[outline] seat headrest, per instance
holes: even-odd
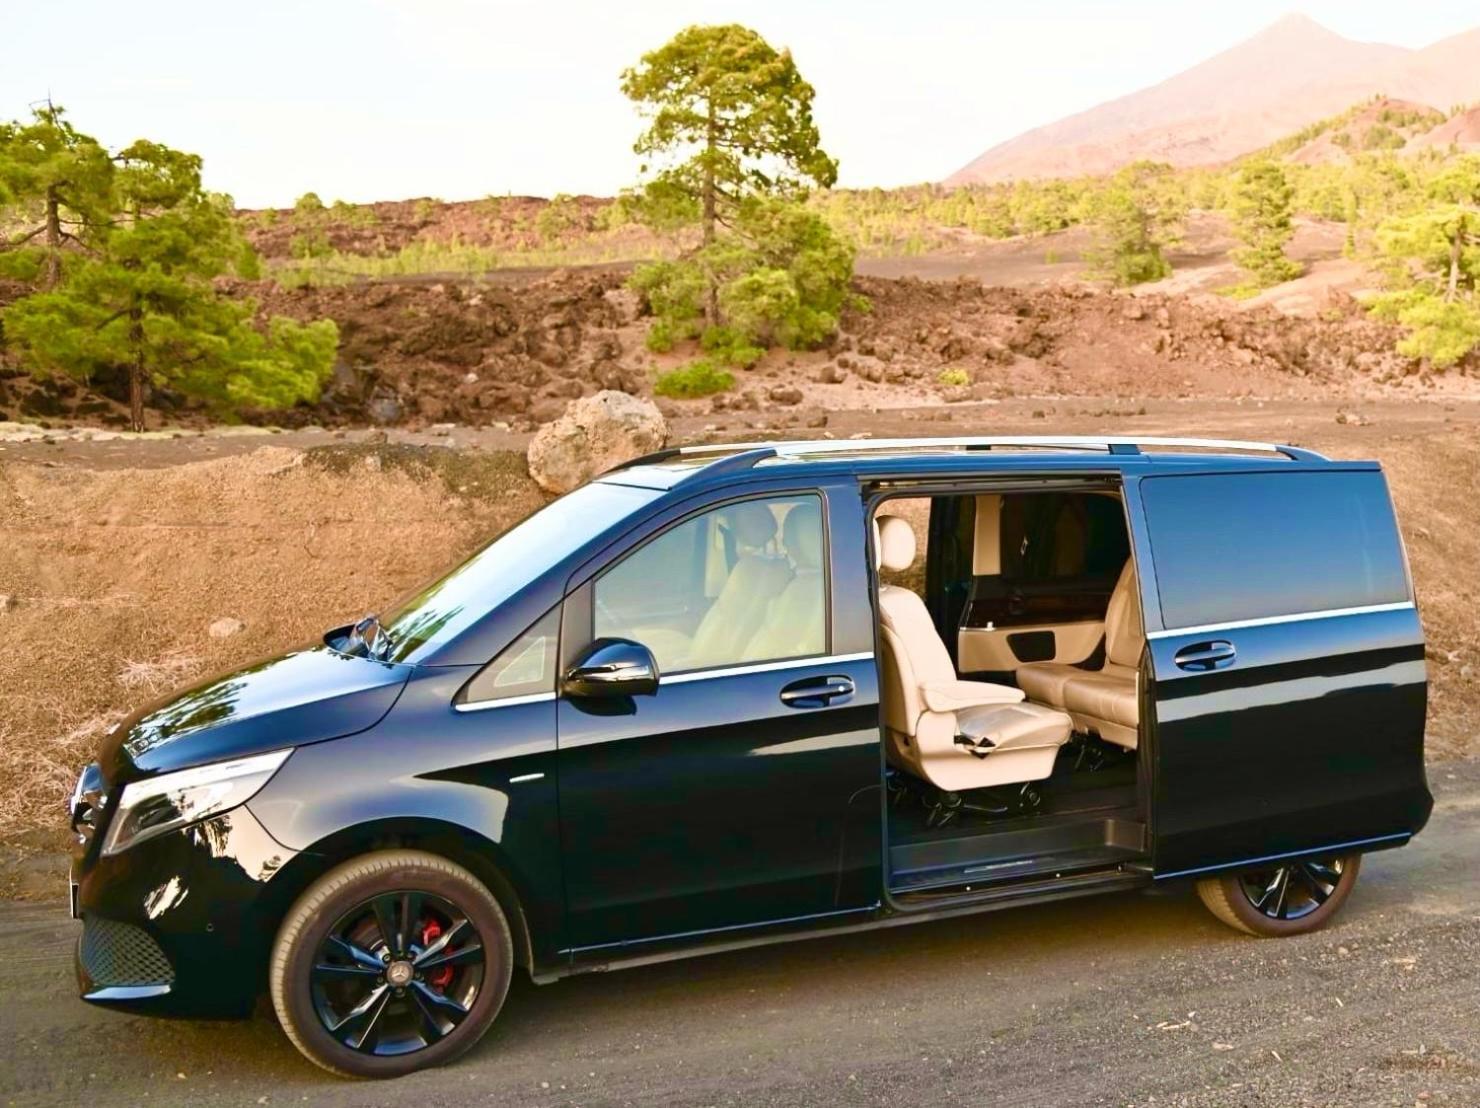
[[[907,569],[914,560],[916,552],[916,540],[910,524],[902,517],[885,515],[875,518],[875,542],[879,568],[900,571]]]
[[[822,561],[822,532],[820,510],[814,501],[807,500],[799,503],[790,510],[785,518],[782,529],[785,548],[799,571],[820,569]]]
[[[734,536],[738,543],[749,548],[763,548],[775,537],[777,529],[775,516],[767,506],[757,503],[743,503],[733,507],[729,513]]]

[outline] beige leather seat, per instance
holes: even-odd
[[[744,650],[744,658],[758,660],[781,659],[821,654],[825,651],[826,621],[825,579],[822,562],[823,553],[821,511],[814,500],[803,500],[787,513],[782,526],[783,545],[793,567],[793,575],[785,587],[766,607],[765,620]]]
[[[1136,749],[1138,728],[1138,669],[1145,638],[1133,563],[1128,558],[1110,598],[1105,619],[1105,662],[1100,670],[1089,670],[1058,663],[1031,663],[1019,667],[1016,674],[1019,687],[1032,699],[1067,709],[1077,729],[1129,749]]]
[[[761,659],[749,653],[749,646],[762,626],[772,601],[784,591],[793,576],[789,561],[769,549],[777,534],[776,518],[767,506],[757,503],[736,505],[728,514],[738,556],[717,596],[702,618],[691,637],[671,628],[634,628],[630,635],[653,651],[661,672],[674,672]]]
[[[1069,717],[1048,707],[1023,703],[1022,690],[994,684],[960,680],[919,595],[901,587],[884,585],[879,588],[883,682],[881,697],[891,762],[950,792],[1041,779],[1050,775],[1058,749],[1067,739],[1072,728]],[[881,516],[876,521],[875,544],[880,567],[896,571],[906,570],[915,558],[916,542],[909,524],[899,517]]]

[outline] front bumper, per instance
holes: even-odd
[[[76,970],[80,996],[90,1002],[149,1014],[218,1017],[248,1016],[263,985],[273,930],[283,899],[280,888],[270,884],[298,854],[273,840],[244,806],[205,821],[142,842],[112,857],[102,857],[96,841],[80,844],[73,856],[72,878],[77,887],[75,901],[84,926],[76,951]]]

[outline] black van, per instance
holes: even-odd
[[[142,1012],[244,1015],[267,988],[283,1026],[309,1059],[344,1075],[391,1076],[447,1060],[469,1048],[496,1017],[516,964],[536,979],[1189,878],[1219,918],[1257,936],[1299,933],[1325,924],[1352,890],[1362,853],[1405,844],[1432,809],[1422,764],[1426,687],[1423,635],[1390,496],[1377,463],[1332,461],[1293,446],[1172,439],[974,438],[753,444],[672,449],[634,461],[550,504],[390,613],[328,632],[321,643],[213,680],[145,709],[115,730],[74,794],[73,912],[84,921],[76,962],[83,999]]]

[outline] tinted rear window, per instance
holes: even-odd
[[[1165,626],[1174,628],[1405,601],[1411,596],[1386,486],[1380,472],[1241,474],[1144,478],[1140,485],[1155,562],[1155,573]]]

